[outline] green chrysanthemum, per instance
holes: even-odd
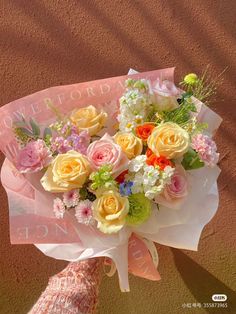
[[[138,194],[133,194],[128,197],[129,203],[129,212],[127,216],[126,215],[126,220],[127,224],[133,225],[137,225],[142,223],[146,221],[150,216],[151,212],[151,201],[145,197],[145,195],[141,193],[136,193]]]

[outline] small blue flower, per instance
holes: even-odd
[[[131,187],[132,187],[134,183],[131,181],[126,181],[122,183],[121,183],[119,187],[120,194],[123,196],[128,196],[132,194]]]

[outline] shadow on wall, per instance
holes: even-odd
[[[175,263],[177,270],[180,274],[185,284],[189,290],[199,303],[211,303],[213,302],[211,298],[213,294],[223,294],[227,295],[227,300],[228,308],[203,308],[209,313],[218,314],[227,312],[230,313],[236,313],[236,293],[231,289],[206,270],[185,254],[179,250],[172,248],[171,250],[173,254]]]

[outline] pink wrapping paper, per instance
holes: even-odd
[[[79,224],[68,214],[63,221],[54,218],[52,207],[52,203],[54,195],[43,190],[40,184],[36,174],[29,177],[20,174],[14,167],[18,150],[18,146],[12,128],[13,122],[19,120],[22,113],[25,117],[32,117],[39,123],[46,125],[55,119],[55,114],[48,106],[49,102],[58,108],[62,113],[67,114],[75,108],[91,105],[105,109],[109,116],[108,123],[108,134],[114,134],[114,126],[119,105],[118,101],[124,91],[124,82],[130,75],[123,76],[64,86],[53,87],[35,93],[12,102],[0,108],[0,148],[7,158],[2,169],[2,183],[7,192],[9,201],[10,227],[10,233],[11,243],[15,244],[24,243],[68,243],[79,242],[78,234],[76,230]],[[154,82],[158,78],[167,79],[173,81],[174,68],[168,68],[166,69],[153,71],[132,75],[133,78],[146,78]]]

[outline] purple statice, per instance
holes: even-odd
[[[51,148],[52,152],[61,154],[65,153],[71,149],[72,148],[68,145],[68,141],[64,138],[62,136],[58,136],[51,139]]]
[[[74,134],[78,134],[78,128],[69,121],[67,121],[62,128],[60,132],[61,132],[62,136],[66,137],[65,138],[69,136],[70,135]]]
[[[86,154],[90,141],[90,137],[87,131],[83,131],[79,134],[73,133],[66,138],[62,137],[63,136],[54,137],[51,141],[51,150],[54,152],[61,154],[68,152],[70,150],[74,150],[83,154]]]
[[[86,154],[88,146],[89,146],[90,142],[90,137],[87,131],[83,131],[79,134],[71,134],[67,139],[68,143],[71,148],[72,149],[79,152],[83,154]]]
[[[120,194],[123,196],[128,196],[132,194],[131,187],[132,187],[134,183],[131,181],[126,181],[122,183],[121,183],[119,187]]]

